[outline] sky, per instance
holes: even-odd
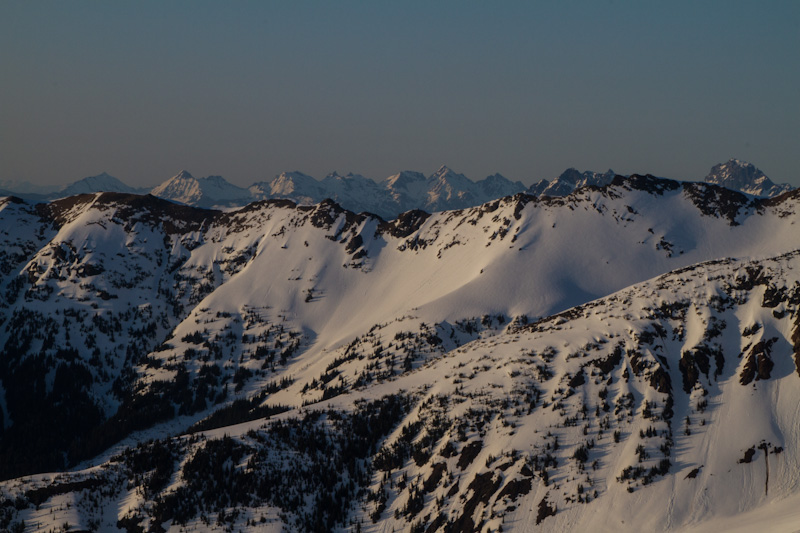
[[[320,179],[332,171],[359,173],[378,181],[405,169],[431,174],[443,163],[475,180],[497,172],[526,184],[556,177],[565,169],[648,173],[676,179],[702,179],[713,165],[735,157],[754,163],[776,182],[800,183],[800,1],[785,1],[467,1],[352,2],[348,1],[203,1],[71,2],[2,0],[0,8],[0,180],[25,180],[42,185],[62,184],[106,172],[133,186],[153,186],[186,169],[196,176],[219,175],[242,187],[286,171],[299,170]]]

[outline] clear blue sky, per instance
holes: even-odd
[[[753,162],[776,181],[800,182],[800,2],[675,1],[419,2],[200,2],[1,1],[0,6],[0,180],[27,180],[41,184],[64,183],[105,171],[132,185],[155,185],[185,168],[198,177],[217,173],[242,186],[287,170],[300,170],[319,178],[332,171],[357,172],[378,180],[405,168],[430,173],[443,163],[475,180],[495,172],[525,183],[556,176],[567,167],[624,173],[645,172],[681,179],[701,179],[713,164],[735,157]]]

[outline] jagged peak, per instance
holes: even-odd
[[[717,164],[712,167],[707,177],[713,177],[713,175],[722,172],[729,171],[743,170],[749,174],[751,173],[755,175],[763,176],[765,174],[752,163],[734,158],[732,158],[725,162]]]
[[[714,165],[704,179],[705,183],[712,183],[753,195],[765,197],[775,196],[793,188],[787,184],[776,184],[772,181],[759,169],[751,163],[737,159],[731,158],[727,162]]]
[[[255,183],[250,188],[262,185],[267,185],[275,187],[290,184],[314,184],[319,182],[315,178],[300,171],[293,171],[283,172],[277,175],[269,181],[263,181]]]
[[[313,177],[298,170],[283,172],[276,176],[275,179],[281,178],[284,179],[294,179],[299,178],[303,179],[307,178],[314,179]]]
[[[452,171],[447,165],[443,164],[437,169],[437,171],[433,174],[442,174],[452,172]]]
[[[173,175],[173,179],[194,179],[194,175],[193,177],[190,172],[184,169],[174,176]]]
[[[59,190],[58,195],[70,195],[86,193],[110,191],[115,192],[143,192],[131,187],[115,177],[105,172],[97,175],[86,177],[71,183],[63,187]]]
[[[740,160],[736,158],[731,158],[725,163],[727,164],[731,164],[742,167],[755,167],[753,164],[746,161]]]
[[[559,175],[557,179],[563,181],[572,182],[570,183],[575,183],[581,179],[583,174],[574,167],[570,167],[564,171]]]
[[[395,187],[406,186],[415,183],[423,183],[426,179],[423,173],[408,170],[404,170],[387,178],[384,181],[387,187]]]
[[[434,181],[438,181],[444,183],[455,181],[474,183],[464,175],[456,172],[445,165],[442,165],[435,173],[430,176],[429,180]]]

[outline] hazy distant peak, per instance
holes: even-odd
[[[305,185],[318,185],[319,182],[314,178],[299,171],[292,171],[290,172],[284,172],[275,177],[269,183],[270,187],[275,190],[284,190],[288,188],[295,190],[298,186]],[[255,186],[267,183],[268,182],[261,182],[253,185]]]
[[[443,164],[430,178],[441,179],[451,177],[457,177],[466,178],[462,174],[458,174],[447,166]]]
[[[101,174],[84,178],[63,187],[58,194],[65,196],[98,192],[114,192],[135,193],[140,191],[127,185],[116,178],[103,171]]]
[[[317,203],[328,196],[322,184],[311,176],[299,171],[282,172],[269,182],[265,181],[255,183],[248,188],[254,200],[259,200],[271,198],[288,198],[300,204],[308,204]]]
[[[362,175],[349,172],[345,175],[342,175],[337,172],[332,172],[325,177],[322,181],[322,183],[335,188],[342,187],[349,189],[355,187],[372,187],[377,185],[373,180]]]
[[[518,181],[514,182],[499,173],[495,173],[476,183],[483,194],[484,201],[500,197],[512,195],[526,190],[525,185]]]
[[[474,183],[462,174],[456,172],[444,165],[443,164],[428,180],[432,182],[432,186],[434,190],[438,188],[457,189],[470,190],[474,185]]]
[[[384,180],[384,184],[389,188],[406,188],[415,183],[423,183],[426,181],[426,177],[420,172],[406,170],[391,176]]]
[[[181,170],[178,174],[173,177],[172,179],[194,179],[194,178],[190,173],[189,171],[185,170]]]
[[[576,184],[580,181],[582,176],[580,172],[576,169],[574,167],[570,167],[563,172],[557,179],[562,181],[566,183]]]
[[[241,188],[230,183],[221,176],[215,175],[197,179],[185,170],[181,170],[178,174],[153,189],[150,194],[159,197],[184,204],[205,207],[235,203],[248,202],[252,200],[252,194],[246,189]]]
[[[511,182],[505,177],[500,173],[497,173],[490,175],[485,178],[484,181],[495,182],[499,181],[502,182]]]

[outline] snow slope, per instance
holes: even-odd
[[[141,446],[95,468],[60,477],[34,476],[2,488],[7,497],[37,498],[36,488],[71,494],[78,512],[59,506],[46,525],[72,517],[85,527],[94,519],[103,528],[119,527],[119,518],[151,527],[157,522],[177,530],[183,522],[203,530],[221,529],[227,522],[241,528],[252,521],[304,530],[329,517],[318,500],[326,488],[304,486],[304,480],[334,466],[351,440],[341,427],[376,406],[396,405],[403,414],[392,430],[378,437],[370,460],[375,473],[365,479],[359,456],[354,467],[336,468],[344,495],[348,478],[363,480],[367,491],[361,504],[346,507],[346,524],[367,531],[450,525],[454,531],[529,530],[671,531],[716,530],[735,519],[740,527],[787,531],[795,514],[786,501],[795,497],[799,486],[797,442],[798,369],[795,354],[800,256],[795,252],[763,260],[723,260],[694,265],[536,322],[488,317],[470,323],[433,325],[439,341],[428,338],[430,353],[410,365],[362,386],[350,376],[387,363],[418,340],[403,321],[374,327],[363,343],[351,343],[363,357],[340,352],[334,370],[354,387],[321,403],[271,418],[212,430],[199,439],[190,436]],[[224,505],[226,518],[203,522],[201,510],[212,511],[218,494],[200,477],[205,469],[231,461],[217,477],[228,491],[293,471],[296,477],[286,481],[318,496],[283,511],[270,505],[282,497],[233,496],[235,505]],[[325,442],[319,452],[305,448],[298,464],[283,448],[287,436],[299,442]],[[94,502],[70,488],[95,483],[107,488],[109,494]],[[145,473],[139,489],[147,498],[133,499],[124,482],[137,472]],[[27,523],[43,515],[30,506],[18,513]],[[169,467],[144,459],[167,453]],[[203,486],[208,493],[196,502],[185,498]],[[169,478],[157,485],[153,477],[162,475],[168,467]],[[475,327],[483,332],[463,345]],[[157,506],[150,503],[157,492],[164,498]],[[286,389],[268,398],[280,401]]]
[[[174,205],[153,197],[116,194],[85,195],[37,206],[5,200],[0,207],[4,263],[1,280],[3,434],[0,451],[17,466],[4,477],[38,471],[47,450],[65,450],[68,464],[54,458],[47,469],[60,470],[93,457],[99,466],[67,477],[107,487],[107,495],[68,517],[54,511],[49,528],[68,518],[86,527],[96,519],[108,530],[127,517],[146,525],[190,523],[203,530],[217,527],[201,519],[218,494],[201,483],[221,457],[240,457],[231,465],[224,525],[237,505],[236,527],[254,520],[299,528],[360,526],[366,530],[436,523],[440,512],[462,529],[530,529],[545,497],[558,511],[539,524],[550,530],[586,528],[601,509],[610,528],[680,530],[758,509],[796,493],[796,390],[792,347],[796,312],[797,194],[759,201],[716,186],[633,176],[562,198],[508,197],[473,208],[437,213],[407,212],[391,223],[346,211],[331,201],[308,207],[274,199],[224,213]],[[7,448],[24,441],[25,431],[87,414],[60,410],[66,399],[86,406],[95,416],[91,432],[69,435],[30,457]],[[1,485],[6,497],[42,498],[59,493],[83,501],[77,485],[54,489],[66,478],[32,476]],[[291,465],[309,481],[252,500],[235,491],[236,484],[268,480]],[[201,419],[208,437],[137,446],[153,436],[176,436]],[[751,463],[735,463],[763,439],[770,454],[770,491],[762,497],[764,452],[756,447]],[[339,503],[292,499],[303,486],[314,495],[340,491]],[[24,404],[30,389],[14,386],[31,373],[45,377],[34,389],[38,404]],[[184,491],[206,494],[208,501],[183,505]],[[310,435],[330,441],[324,453],[306,445]],[[35,518],[30,506],[7,516],[9,521]],[[291,426],[264,426],[263,416],[290,409],[273,418]],[[338,479],[324,478],[323,458],[340,472]],[[313,410],[331,407],[343,414],[318,417]],[[387,424],[362,424],[376,411]],[[749,364],[758,378],[740,384]],[[352,435],[360,435],[366,445],[353,448]],[[138,457],[169,457],[157,464]],[[256,455],[260,462],[238,472]]]

